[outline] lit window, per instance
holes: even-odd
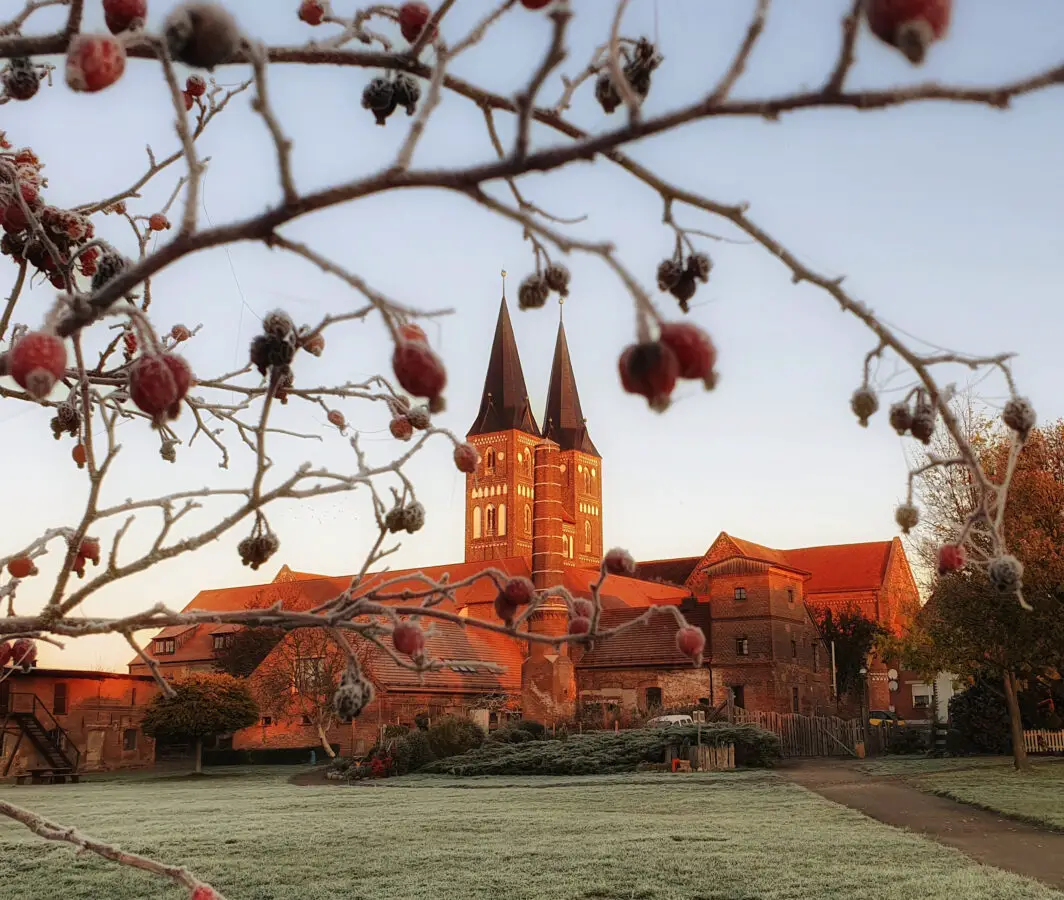
[[[506,533],[507,525],[506,508],[505,504],[501,504],[498,508],[498,534],[503,537]]]
[[[478,540],[482,535],[482,511],[479,506],[474,508],[473,513],[473,538]]]
[[[746,590],[744,587],[736,587],[734,590],[734,599],[737,601],[745,601],[747,597]]]

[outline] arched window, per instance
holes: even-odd
[[[533,451],[530,449],[525,451],[524,458],[524,470],[526,475],[531,478],[533,474]]]
[[[530,534],[532,531],[532,514],[531,505],[526,503],[524,507],[523,518],[524,516],[524,528],[525,532]]]
[[[478,540],[482,535],[482,513],[481,508],[478,506],[473,509],[473,538]]]
[[[485,468],[487,472],[494,472],[496,465],[496,453],[493,448],[489,448],[485,458]]]
[[[564,545],[564,553],[567,558],[572,559],[574,556],[574,539],[572,535],[563,535]]]
[[[584,538],[585,552],[589,553],[592,552],[592,528],[590,522],[585,522],[584,531]]]
[[[503,537],[506,533],[507,524],[506,509],[505,504],[500,504],[498,511],[498,534]]]
[[[486,532],[487,536],[492,536],[495,534],[497,525],[496,510],[494,506],[490,504],[486,507]]]
[[[592,493],[592,486],[591,473],[589,468],[585,468],[583,472],[583,486],[584,492],[589,494]]]

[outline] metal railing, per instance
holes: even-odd
[[[70,763],[72,770],[77,771],[80,763],[81,752],[77,746],[44,703],[36,694],[24,692],[11,692],[7,697],[6,708],[1,711],[5,717],[17,714],[29,714],[36,720],[51,742]]]

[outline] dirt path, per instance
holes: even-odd
[[[899,777],[869,775],[844,762],[815,760],[792,763],[778,770],[781,776],[830,800],[857,810],[872,818],[890,825],[909,829],[957,849],[977,861],[1035,879],[1064,891],[1064,834],[1050,832],[919,790]]]

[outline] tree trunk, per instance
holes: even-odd
[[[1003,681],[1010,721],[1010,727],[1014,764],[1015,769],[1020,772],[1029,772],[1032,768],[1026,752],[1021,715],[1017,697],[1015,676],[1011,672],[1005,671]]]
[[[202,745],[203,741],[201,736],[195,739],[195,774],[202,774]]]
[[[321,745],[328,758],[332,759],[336,757],[335,751],[334,753],[329,742],[325,730],[320,723],[318,726],[318,732]]]

